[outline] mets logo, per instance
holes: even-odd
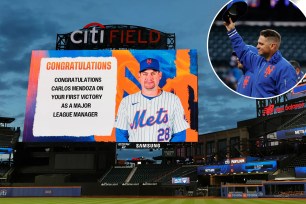
[[[152,59],[147,59],[146,62],[149,66],[152,62]]]
[[[130,128],[132,129],[136,129],[139,127],[141,128],[147,126],[151,126],[155,124],[160,125],[158,124],[167,123],[168,121],[168,111],[163,109],[164,108],[160,108],[156,113],[156,116],[150,116],[145,119],[146,114],[146,110],[141,111],[143,112],[137,111],[134,116],[133,123],[130,124]]]
[[[248,85],[250,78],[250,76],[245,76],[243,83],[243,88],[246,88],[247,84]]]
[[[269,76],[273,71],[275,68],[275,66],[270,67],[272,66],[270,64],[266,69],[264,75],[265,78]]]

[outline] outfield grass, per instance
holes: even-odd
[[[60,197],[56,198],[52,198],[38,197],[32,198],[25,197],[27,198],[0,198],[0,204],[98,204],[103,203],[103,204],[107,203],[114,204],[153,204],[306,204],[306,199],[245,199],[219,199],[197,198],[88,198],[84,197],[76,198],[64,198]]]

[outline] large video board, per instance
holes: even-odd
[[[84,142],[196,142],[198,138],[198,129],[197,118],[198,114],[197,65],[197,50],[180,50],[91,50],[33,51],[31,60],[28,89],[23,140],[25,142]],[[155,83],[160,90],[157,96],[149,97],[143,95],[142,86],[150,86]],[[120,119],[125,121],[123,126],[118,125]],[[140,73],[140,69],[153,71]],[[127,137],[122,137],[122,132],[127,133]],[[160,72],[155,72],[157,66]],[[136,97],[138,101],[131,100]],[[151,87],[145,87],[147,91]],[[153,76],[154,72],[158,75]]]

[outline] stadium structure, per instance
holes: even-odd
[[[1,118],[1,153],[9,155],[7,161],[1,161],[1,187],[32,187],[43,186],[47,189],[51,187],[63,187],[79,186],[83,195],[187,195],[191,196],[258,197],[264,196],[273,197],[289,196],[304,197],[306,160],[305,143],[306,111],[304,106],[288,110],[278,113],[262,114],[271,104],[275,104],[279,107],[292,107],[292,104],[305,104],[306,96],[288,100],[290,93],[279,98],[262,101],[257,101],[258,118],[237,122],[237,128],[200,135],[198,143],[189,143],[173,144],[163,150],[162,160],[162,164],[155,164],[153,160],[142,158],[125,161],[116,160],[116,144],[110,143],[30,143],[17,142],[20,134],[20,128],[9,127],[9,123],[13,121],[13,118]]]
[[[0,196],[80,196],[97,195],[170,196],[217,196],[233,198],[256,197],[306,197],[306,150],[305,146],[306,124],[306,84],[304,79],[292,92],[276,98],[265,100],[256,100],[256,118],[237,122],[237,127],[231,129],[199,135],[198,143],[173,143],[162,146],[162,155],[157,159],[162,160],[161,164],[156,164],[154,160],[139,158],[128,161],[121,161],[116,159],[116,150],[121,144],[99,142],[95,143],[63,142],[39,142],[31,143],[19,142],[20,128],[10,127],[10,123],[14,121],[14,118],[0,117],[0,154],[7,156],[0,162]],[[291,20],[295,19],[294,23],[289,21],[280,23],[271,21],[263,23],[263,19],[257,19],[263,16],[250,9],[247,15],[252,15],[256,21],[243,22],[239,27],[240,34],[246,36],[249,44],[256,44],[258,30],[278,24],[281,33],[289,38],[284,37],[282,46],[284,57],[291,59],[297,59],[303,67],[305,63],[305,40],[306,25],[294,15]],[[210,54],[213,66],[226,66],[231,52],[223,25],[219,23],[217,18],[216,24],[211,28],[209,46],[219,48]],[[68,34],[58,35],[57,49],[66,49],[65,46],[72,47],[67,40]],[[170,46],[162,49],[175,49],[175,34],[170,34]],[[131,26],[115,26],[115,28],[125,30]],[[104,49],[96,46],[85,49]],[[261,5],[261,11],[265,11],[265,5]],[[292,13],[286,12],[285,19]]]

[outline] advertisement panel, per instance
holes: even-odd
[[[172,184],[190,184],[190,178],[188,177],[172,177]]]
[[[3,197],[77,197],[81,196],[81,187],[79,186],[69,186],[65,187],[0,187],[0,198]]]
[[[277,162],[273,160],[269,161],[261,161],[255,162],[239,163],[233,164],[217,165],[199,166],[197,170],[198,175],[210,175],[214,174],[241,173],[250,173],[269,172],[273,172],[277,170]]]
[[[306,167],[295,167],[295,176],[298,178],[306,178]]]
[[[233,158],[225,160],[225,162],[223,163],[228,164],[234,164],[245,163],[246,162],[246,158]]]
[[[273,172],[277,170],[277,162],[275,161],[262,161],[258,162],[252,162],[241,164],[238,168],[234,168],[234,171],[237,172],[245,172],[249,173],[260,172]]]
[[[257,198],[259,197],[258,193],[251,193],[235,192],[230,192],[227,197],[230,198]]]
[[[198,176],[199,175],[203,175],[218,174],[222,174],[229,173],[230,171],[230,165],[224,164],[226,165],[215,165],[199,166],[197,169]]]
[[[33,51],[31,60],[23,138],[23,142],[115,142],[196,142],[198,138],[198,130],[197,117],[198,113],[197,66],[197,50],[181,50],[89,50]],[[157,90],[157,95],[151,97],[144,93],[144,88],[148,93],[148,90]]]
[[[305,136],[306,134],[306,127],[297,127],[299,128],[295,128],[283,130],[277,131],[276,134],[278,140],[282,139],[297,138],[301,138]]]

